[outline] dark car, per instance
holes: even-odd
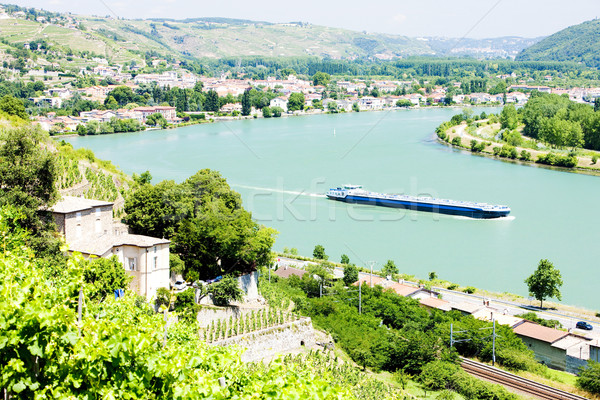
[[[590,324],[584,321],[578,321],[576,324],[576,328],[586,330],[592,330],[593,328],[594,327]]]

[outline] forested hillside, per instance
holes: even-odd
[[[572,26],[556,33],[546,38],[521,52],[516,59],[523,61],[572,61],[581,62],[591,67],[600,67],[600,20],[595,19],[578,25]]]

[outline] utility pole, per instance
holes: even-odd
[[[373,288],[373,283],[372,279],[373,277],[373,268],[376,263],[375,261],[369,261],[370,269],[370,287]]]
[[[78,303],[78,326],[79,336],[81,336],[82,318],[83,297],[83,288],[81,288],[79,292]]]
[[[450,329],[450,347],[452,348],[454,343],[453,342],[453,325],[451,322]]]
[[[359,314],[363,313],[362,312],[362,303],[361,305],[362,300],[361,291],[362,285],[362,281],[359,280]]]
[[[323,286],[321,281],[319,288],[320,290],[320,297],[322,297],[322,290]]]
[[[492,364],[494,367],[496,359],[495,352],[496,330],[496,326],[495,317],[493,317],[493,332],[492,336],[493,342],[492,352],[493,351],[492,360]]]

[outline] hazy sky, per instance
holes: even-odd
[[[346,28],[354,30],[416,36],[434,36],[483,38],[505,36],[535,37],[548,35],[569,26],[600,16],[600,0],[572,0],[568,1],[546,0],[405,0],[328,0],[275,1],[269,0],[96,0],[7,0],[6,3],[57,11],[91,15],[115,15],[126,18],[152,18],[161,17],[178,19],[201,17],[223,17],[280,22],[301,21],[321,25]]]

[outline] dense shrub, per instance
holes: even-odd
[[[568,168],[572,168],[576,166],[578,161],[576,156],[572,154],[562,156],[552,152],[545,155],[540,155],[536,161],[537,163],[554,166],[558,166]]]
[[[462,147],[462,142],[460,137],[457,136],[453,138],[451,142],[452,144],[453,145],[457,146]]]
[[[519,159],[525,161],[530,161],[531,159],[531,153],[525,150],[522,150],[520,154],[520,155]]]
[[[600,394],[600,363],[589,360],[587,367],[583,368],[582,369],[577,379],[576,383],[578,387],[591,393],[596,394]]]
[[[484,142],[480,142],[474,139],[470,141],[470,147],[472,152],[480,152],[484,150],[485,148],[485,144]]]

